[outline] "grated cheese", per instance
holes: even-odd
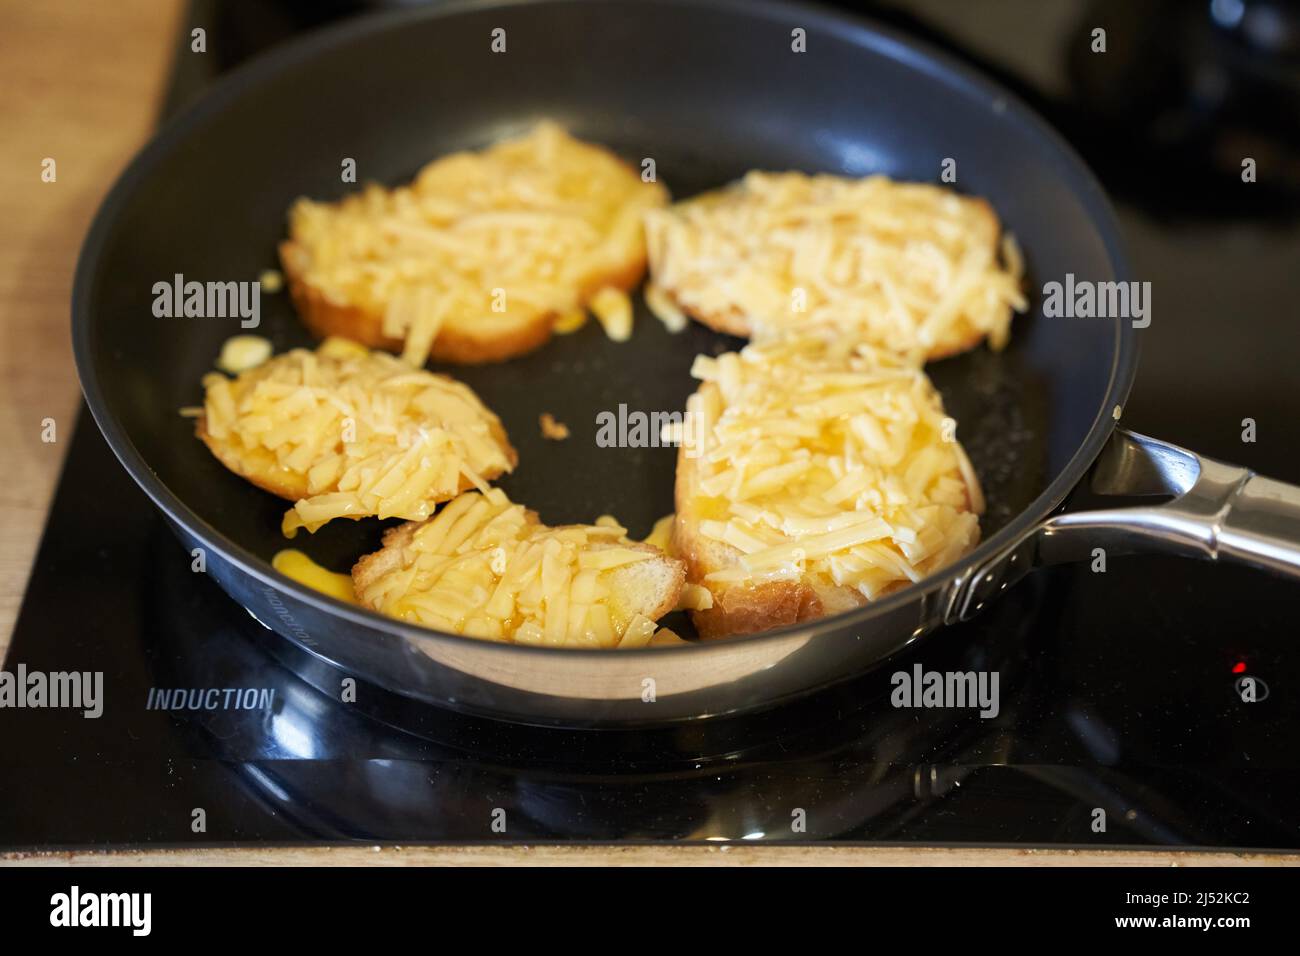
[[[633,306],[626,292],[615,287],[608,286],[599,290],[590,300],[590,308],[611,340],[617,342],[627,341],[631,336],[633,320]]]
[[[848,588],[869,601],[948,564],[976,544],[983,504],[977,480],[959,444],[944,440],[946,421],[941,401],[922,370],[900,357],[869,345],[847,343],[840,336],[804,332],[753,343],[742,350],[695,363],[694,371],[706,384],[688,401],[688,416],[715,404],[703,440],[691,481],[690,513],[699,514],[698,536],[735,554],[735,560],[704,576],[703,583],[711,589],[758,584],[765,581],[804,579],[820,594]]]
[[[384,352],[373,352],[347,340],[330,338],[313,351],[295,348],[231,379],[215,372],[205,377],[204,429],[234,470],[297,501],[283,520],[283,532],[290,537],[302,526],[313,532],[334,518],[391,517],[420,520],[429,516],[437,503],[451,499],[466,487],[488,488],[485,481],[513,468],[514,456],[498,420],[467,386],[441,375],[413,369]]]
[[[452,153],[425,166],[410,185],[389,189],[372,184],[334,204],[301,199],[290,210],[290,235],[300,251],[303,278],[330,301],[383,315],[383,334],[404,342],[403,359],[422,366],[442,329],[499,327],[504,334],[538,315],[552,315],[567,333],[583,322],[581,310],[594,277],[618,274],[645,257],[641,213],[668,201],[662,185],[643,182],[636,172],[607,151],[574,139],[553,123],[541,123],[525,136],[502,141],[481,152]]]
[[[494,640],[548,646],[607,648],[645,647],[656,634],[653,620],[619,604],[620,590],[615,576],[645,561],[662,560],[662,554],[630,541],[616,522],[547,528],[521,505],[510,502],[503,492],[494,488],[485,494],[466,492],[445,505],[434,518],[417,529],[401,549],[396,563],[373,576],[358,574],[358,596],[364,604],[396,618],[453,633]]]
[[[731,187],[646,214],[647,247],[652,277],[650,290],[670,292],[675,308],[703,319],[731,323],[738,319],[755,339],[794,328],[831,327],[859,341],[918,357],[941,355],[973,346],[984,337],[998,350],[1008,341],[1012,310],[1024,311],[1028,305],[1021,289],[1023,263],[1011,236],[1004,237],[999,261],[998,221],[987,204],[932,185],[894,182],[880,175],[857,180],[829,175],[751,172]]]
[[[676,334],[684,331],[688,323],[688,319],[674,303],[671,297],[662,289],[653,283],[648,283],[644,290],[644,298],[647,306],[653,315],[661,321],[669,333]]]

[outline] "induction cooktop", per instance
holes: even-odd
[[[346,674],[275,636],[198,572],[155,509],[117,464],[83,407],[3,670],[9,674],[78,673],[100,683],[95,709],[0,706],[0,849],[340,843],[663,841],[856,842],[860,843],[1300,850],[1300,692],[1295,626],[1300,586],[1251,570],[1162,557],[1112,557],[1103,574],[1086,565],[1038,571],[973,621],[932,635],[874,671],[807,699],[754,715],[638,731],[540,729],[502,724],[440,711],[359,681],[341,696]],[[886,2],[872,11],[976,61],[1031,101],[1080,148],[1115,197],[1136,274],[1152,281],[1161,313],[1148,331],[1125,425],[1294,483],[1300,480],[1291,307],[1300,297],[1300,225],[1285,181],[1255,205],[1210,202],[1215,170],[1178,157],[1221,155],[1212,137],[1236,128],[1206,115],[1203,102],[1159,98],[1178,84],[1133,82],[1137,95],[1108,100],[1087,68],[1052,53],[1047,31],[992,53],[975,38],[998,7],[913,3],[942,19],[911,20]],[[210,28],[210,58],[180,58],[168,109],[184,105],[214,73],[322,17],[354,13],[360,3],[199,4],[191,17]],[[997,710],[897,706],[894,674],[997,673]],[[1237,84],[1232,95],[1259,93],[1261,54],[1244,74],[1203,44],[1187,46]],[[1099,14],[1082,2],[1062,19],[1064,35]],[[1297,156],[1295,144],[1256,127],[1275,156]],[[1136,14],[1111,26],[1139,38],[1147,25]],[[1244,443],[1241,421],[1257,421],[1259,440]],[[1160,121],[1169,115],[1200,116],[1201,126]],[[1130,134],[1133,128],[1170,134],[1154,143]],[[1041,68],[1049,61],[1070,72],[1053,80]],[[1172,69],[1166,56],[1141,63]]]
[[[199,572],[148,501],[118,466],[88,417],[82,415],[4,669],[11,673],[102,673],[96,718],[81,708],[0,708],[7,772],[0,776],[0,848],[143,847],[277,843],[490,841],[864,841],[893,843],[1111,847],[1140,845],[1278,849],[1300,848],[1299,774],[1293,732],[1300,717],[1291,619],[1296,588],[1261,574],[1163,558],[1115,559],[1104,575],[1072,567],[1032,575],[976,621],[940,632],[877,671],[794,704],[755,715],[642,731],[540,729],[457,716],[360,683],[343,701],[340,673],[268,631]],[[893,673],[921,671],[998,673],[999,710],[895,707]],[[1240,675],[1256,677],[1256,694],[1242,695]]]

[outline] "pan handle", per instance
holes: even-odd
[[[1263,477],[1248,469],[1207,458],[1178,446],[1117,428],[1092,469],[1090,486],[1097,494],[1136,497],[1163,496],[1167,499],[1154,504],[1057,514],[1042,522],[1012,546],[958,580],[945,609],[947,621],[964,620],[1034,566],[1096,559],[1098,554],[1163,553],[1242,563],[1300,580],[1300,487]]]

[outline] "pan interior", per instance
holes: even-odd
[[[546,116],[638,163],[652,157],[658,176],[678,198],[724,184],[752,168],[805,170],[937,181],[944,159],[956,159],[958,190],[986,196],[1026,252],[1033,312],[1015,322],[1011,347],[997,355],[983,349],[929,367],[987,491],[986,539],[1027,507],[1083,443],[1106,395],[1117,343],[1110,321],[1042,318],[1034,290],[1053,277],[1113,278],[1114,266],[1085,199],[1086,183],[1068,158],[996,97],[938,69],[911,62],[916,56],[864,31],[831,28],[832,21],[798,9],[610,2],[542,4],[393,19],[264,69],[164,134],[112,209],[85,290],[82,320],[91,323],[86,355],[112,415],[157,478],[203,521],[264,560],[286,545],[277,528],[286,504],[225,471],[192,435],[192,424],[177,409],[201,403],[200,383],[226,338],[241,331],[238,318],[155,318],[152,289],[158,281],[252,281],[275,261],[289,204],[300,195],[331,199],[357,187],[341,182],[341,163],[355,159],[359,180],[398,184],[439,153],[484,145]],[[672,508],[674,449],[597,446],[597,415],[680,411],[694,386],[688,372],[693,356],[735,348],[737,341],[695,326],[671,336],[638,302],[635,335],[627,344],[611,343],[594,323],[521,359],[493,366],[443,369],[469,383],[502,418],[522,462],[502,487],[555,524],[615,514],[639,537]],[[379,543],[380,523],[339,521],[295,544],[341,571]],[[278,350],[310,342],[284,293],[262,296],[260,329]],[[572,430],[567,442],[547,442],[538,432],[539,413],[548,411]],[[506,29],[507,53],[491,52],[491,30]],[[807,53],[791,51],[795,28],[807,30]]]

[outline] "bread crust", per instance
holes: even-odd
[[[246,460],[230,442],[216,439],[206,428],[206,414],[200,413],[196,419],[195,435],[227,469],[259,488],[291,502],[299,501],[308,495],[307,480],[305,475],[282,469],[274,473],[271,468],[259,469],[250,468]],[[518,453],[511,444],[501,422],[493,415],[488,424],[490,434],[506,456],[512,470],[518,464]],[[459,494],[474,487],[471,481],[462,475],[455,494]],[[487,469],[483,476],[487,480],[493,480],[503,474],[505,470]]]
[[[669,556],[655,546],[642,543],[619,543],[617,547],[653,553],[656,557],[655,559],[670,571],[670,584],[663,592],[659,602],[648,611],[644,612],[644,616],[656,622],[665,615],[675,610],[680,597],[680,593],[686,581],[686,565],[684,561]],[[617,569],[612,573],[619,574]]]
[[[672,289],[663,289],[665,293],[679,311],[696,321],[717,332],[741,338],[750,338],[753,334],[753,327],[746,317],[735,309],[720,313],[705,313],[678,300]],[[926,362],[942,360],[971,350],[979,346],[987,334],[975,329],[969,336],[937,342],[924,355]]]
[[[416,529],[420,526],[420,522],[406,522],[400,525],[386,529],[381,538],[381,548],[373,553],[362,556],[350,570],[359,602],[375,610],[374,604],[367,604],[361,599],[362,590],[369,587],[379,576],[393,570],[400,564],[402,549],[409,545]]]
[[[310,258],[305,248],[291,239],[279,244],[280,259],[293,303],[304,325],[317,337],[340,336],[370,347],[401,353],[403,341],[383,335],[383,313],[378,310],[368,310],[356,305],[331,301],[322,290],[305,279]],[[455,326],[443,327],[430,347],[430,357],[436,361],[468,365],[501,362],[530,352],[550,341],[559,313],[548,311],[530,315],[508,330],[479,335]],[[642,254],[619,264],[616,268],[589,276],[578,291],[583,304],[601,288],[612,286],[629,292],[639,284],[646,268],[646,256]]]
[[[305,496],[307,485],[306,476],[286,471],[279,478],[268,471],[256,471],[249,469],[237,451],[230,443],[216,439],[206,428],[206,415],[201,413],[196,419],[195,434],[227,469],[259,488],[290,501],[296,501]]]
[[[774,581],[755,586],[726,587],[710,586],[704,580],[705,575],[734,564],[740,555],[737,550],[723,543],[705,539],[697,533],[699,519],[690,503],[696,500],[694,460],[687,455],[687,446],[684,442],[678,449],[675,483],[676,516],[673,527],[673,552],[684,561],[687,580],[707,588],[713,597],[713,606],[705,610],[691,610],[690,615],[700,637],[706,639],[765,630],[823,616],[823,606],[813,589],[803,581]],[[701,388],[714,387],[710,382]]]

